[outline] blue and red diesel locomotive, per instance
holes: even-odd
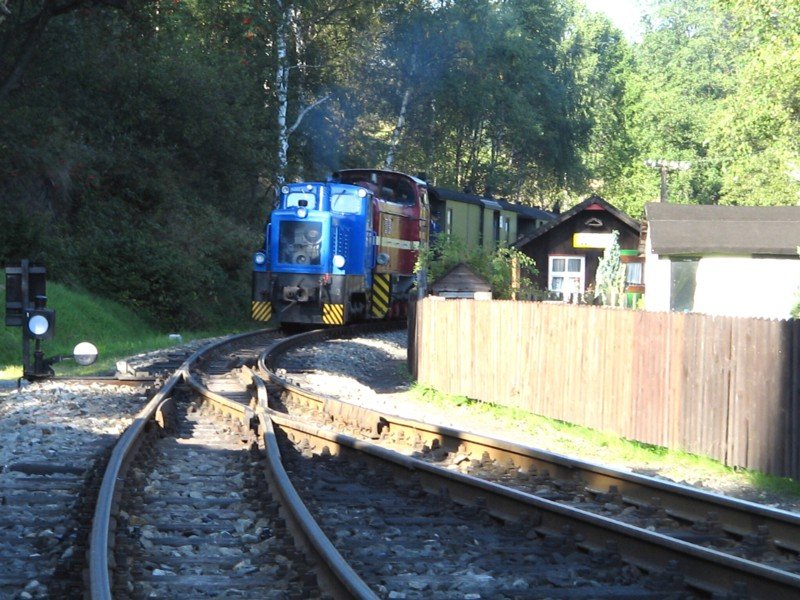
[[[373,169],[355,169],[336,172],[331,181],[284,184],[280,190],[278,206],[272,213],[266,228],[264,247],[255,253],[253,260],[252,318],[266,322],[275,316],[280,323],[338,325],[361,320],[384,318],[403,315],[415,283],[414,269],[420,249],[428,246],[430,213],[427,183],[421,179],[397,172]]]

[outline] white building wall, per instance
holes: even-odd
[[[646,249],[644,271],[645,292],[644,297],[644,309],[650,311],[670,311],[671,269],[669,260],[661,258],[652,252],[650,237],[646,238]]]
[[[701,258],[697,270],[693,312],[730,316],[775,318],[780,319],[789,318],[791,309],[797,301],[797,293],[800,288],[800,259],[781,259],[717,256]]]

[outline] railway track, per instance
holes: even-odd
[[[103,470],[119,435],[153,395],[160,381],[192,354],[191,347],[200,345],[196,342],[182,347],[132,357],[115,376],[55,377],[31,385],[7,385],[0,388],[0,598],[84,598],[86,585],[83,576],[87,566],[86,556],[92,517]]]
[[[256,442],[245,421],[218,419],[209,403],[196,401],[179,394],[169,418],[168,434],[155,440],[132,466],[119,514],[114,555],[116,565],[113,592],[114,598],[193,598],[212,597],[313,598],[319,595],[314,575],[302,554],[296,549],[274,502],[265,491],[263,459],[249,448]]]
[[[247,405],[246,383],[239,380],[242,366],[256,361],[257,354],[280,334],[269,331],[226,339],[188,357],[141,412],[114,449],[101,486],[91,534],[90,593],[92,598],[309,597],[316,597],[316,582],[303,555],[295,550],[276,505],[265,492],[263,467],[250,425],[253,414]]]
[[[799,593],[792,523],[771,510],[717,497],[712,520],[707,516],[709,495],[645,478],[624,474],[477,435],[408,420],[308,393],[275,374],[274,356],[300,344],[318,343],[337,332],[327,331],[320,337],[299,336],[291,340],[232,338],[187,360],[143,409],[113,451],[100,490],[90,540],[90,595],[93,599],[158,597],[393,598],[730,598],[792,597]],[[751,560],[771,553],[782,553],[775,564]]]
[[[418,473],[430,468],[450,474],[477,478],[531,504],[527,509],[519,505],[510,510],[508,500],[499,500],[488,510],[499,519],[519,521],[523,512],[568,511],[579,521],[587,519],[599,527],[597,534],[582,532],[586,550],[594,553],[611,539],[627,563],[648,573],[665,572],[677,564],[689,590],[700,595],[749,593],[751,598],[800,594],[798,571],[798,519],[797,515],[645,477],[629,474],[485,437],[399,418],[310,393],[276,375],[275,356],[301,344],[319,343],[323,338],[309,336],[305,340],[294,338],[273,348],[273,352],[262,361],[261,367],[275,385],[284,390],[280,396],[273,394],[273,405],[290,416],[274,414],[272,419],[286,428],[293,421],[302,419],[308,429],[335,430],[340,437],[345,434],[363,445],[368,441],[402,453],[415,462],[414,468]],[[295,432],[295,443],[319,450],[333,442],[312,441]],[[618,538],[602,529],[598,523],[626,534]],[[579,532],[587,525],[571,525]],[[469,503],[469,493],[461,501]]]

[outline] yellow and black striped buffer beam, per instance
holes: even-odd
[[[271,319],[273,312],[271,302],[259,301],[252,301],[251,315],[254,320],[261,321],[268,321]]]
[[[390,301],[390,275],[386,274],[375,274],[373,278],[372,295],[372,300],[371,313],[373,317],[382,318],[386,315],[389,309]]]
[[[331,325],[339,325],[344,324],[344,304],[323,304],[322,309],[322,320],[324,324]]]

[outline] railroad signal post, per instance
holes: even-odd
[[[41,341],[54,339],[56,310],[47,308],[46,283],[46,271],[43,266],[33,265],[27,260],[22,260],[20,265],[6,266],[6,306],[5,325],[22,327],[22,352],[23,378],[30,381],[51,377],[55,374],[51,365],[65,358],[73,358],[81,365],[92,364],[97,356],[96,348],[87,342],[78,344],[72,357],[57,356],[45,359],[41,346]],[[34,341],[34,349],[31,357],[31,341]]]
[[[6,305],[5,326],[22,326],[22,350],[23,378],[30,380],[52,376],[53,372],[43,354],[40,341],[53,338],[55,325],[55,311],[46,307],[46,271],[43,266],[33,265],[27,260],[22,260],[19,266],[6,266]],[[33,360],[31,358],[31,348],[29,343],[34,340]]]

